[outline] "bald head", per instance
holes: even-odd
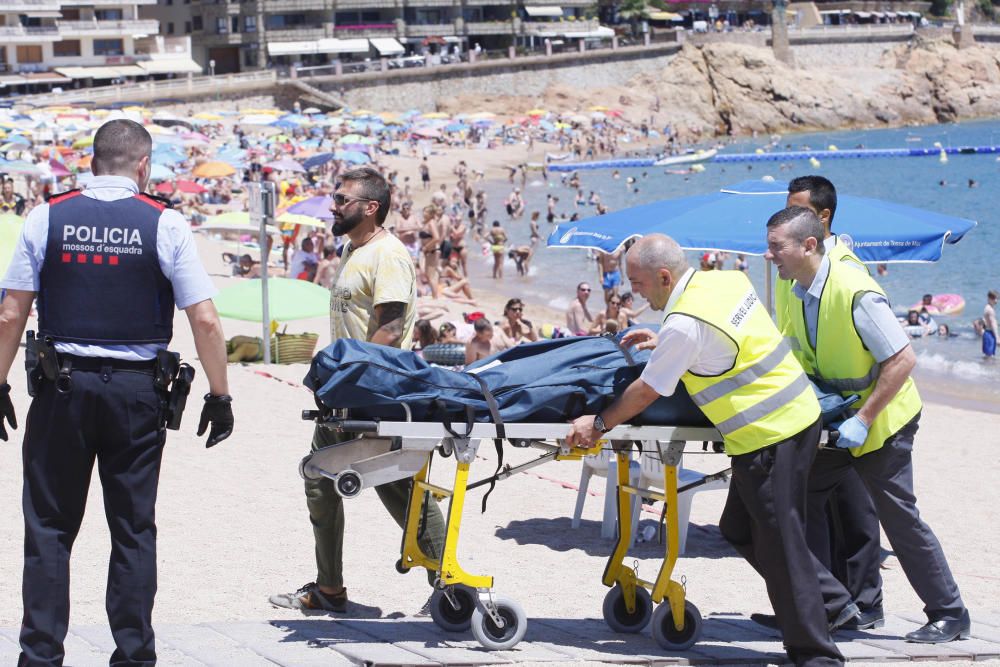
[[[682,249],[672,238],[662,234],[650,234],[642,238],[632,246],[628,254],[629,258],[634,258],[637,268],[644,271],[665,268],[678,277],[688,269],[688,264]]]
[[[659,310],[664,308],[676,284],[688,269],[688,263],[680,246],[670,237],[660,234],[651,234],[642,238],[629,249],[626,258],[626,270],[633,290],[648,300],[654,309]]]
[[[92,171],[96,175],[118,175],[125,176],[138,180],[137,175],[138,167],[141,160],[150,156],[152,149],[151,136],[143,126],[133,121],[125,119],[116,119],[106,123],[99,128],[95,136],[93,147]]]

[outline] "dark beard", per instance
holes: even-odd
[[[332,233],[336,236],[343,236],[358,226],[363,219],[363,215],[358,214],[347,216],[342,216],[339,220],[335,218],[332,227]]]

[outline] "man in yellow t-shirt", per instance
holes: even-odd
[[[404,245],[384,229],[383,224],[390,207],[390,189],[382,175],[368,166],[341,173],[331,210],[334,215],[333,234],[348,237],[331,290],[331,339],[348,338],[405,349],[410,348],[415,315],[416,278],[413,263]],[[305,480],[306,498],[314,534],[318,577],[293,593],[270,596],[270,602],[276,606],[303,610],[346,611],[348,599],[343,580],[343,557],[344,517],[342,500],[330,479]],[[444,520],[436,503],[429,503],[424,520],[425,525],[418,531],[420,548],[431,558],[440,558],[444,539]],[[410,479],[403,479],[376,487],[376,492],[395,521],[403,528],[410,491]],[[316,426],[312,443],[312,451],[355,438],[356,434],[338,432]],[[432,586],[437,573],[428,571],[428,579]]]

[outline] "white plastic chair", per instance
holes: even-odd
[[[616,457],[611,450],[603,450],[598,455],[584,458],[578,494],[571,527],[578,529],[590,480],[594,474],[606,477],[605,499],[601,533],[603,538],[615,537],[617,520]],[[663,466],[655,442],[643,442],[643,453],[638,461],[630,461],[630,485],[642,488],[663,489]],[[684,554],[693,496],[700,491],[728,488],[728,478],[710,481],[682,492],[678,494],[679,554]],[[682,463],[678,470],[678,486],[682,487],[705,478],[705,474],[684,468]],[[632,539],[634,543],[639,521],[641,497],[634,495],[631,509],[632,523]]]

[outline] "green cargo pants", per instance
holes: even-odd
[[[324,477],[318,480],[305,479],[305,491],[310,518],[313,526],[317,572],[316,582],[320,585],[338,588],[343,586],[343,562],[344,522],[343,500],[337,492],[333,481]],[[441,512],[436,502],[430,500],[418,534],[422,535],[418,542],[421,549],[429,558],[439,559],[443,550],[445,523]],[[374,487],[375,491],[392,517],[401,528],[405,525],[407,507],[410,495],[410,479],[404,479]],[[317,427],[314,432],[311,448],[313,452],[323,447],[354,439],[358,435]],[[433,584],[438,574],[428,570],[427,575],[429,583]]]

